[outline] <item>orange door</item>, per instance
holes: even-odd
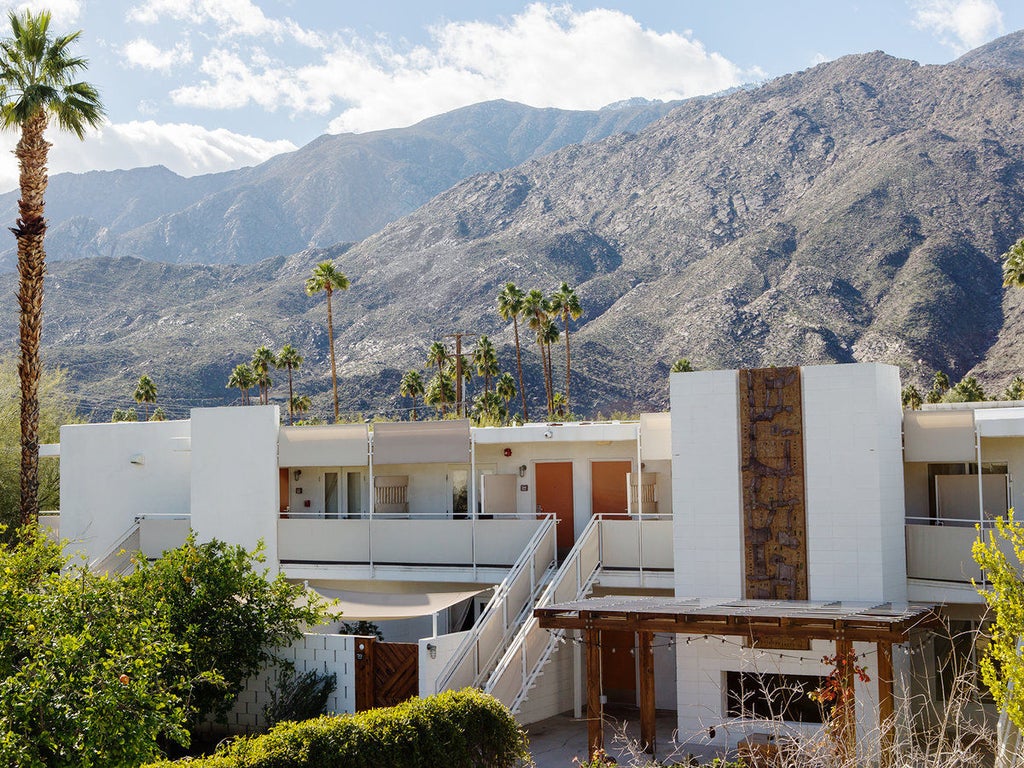
[[[636,664],[634,652],[635,637],[634,632],[603,630],[600,638],[602,670],[602,692],[606,695],[609,702],[632,705],[636,704]]]
[[[547,462],[535,464],[537,511],[538,515],[553,513],[558,518],[557,533],[557,546],[560,552],[567,552],[573,545],[575,538],[574,534],[572,468],[572,462]]]
[[[632,469],[632,461],[596,461],[591,463],[592,477],[592,515],[601,514],[611,516],[626,517],[628,512],[627,489],[627,475]]]
[[[289,489],[289,479],[288,472],[290,471],[286,468],[279,468],[279,495],[280,511],[283,512],[288,509],[290,504]]]

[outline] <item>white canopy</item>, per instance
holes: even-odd
[[[373,465],[437,463],[470,463],[470,429],[468,420],[443,420],[427,422],[387,422],[375,424],[373,434]]]
[[[366,466],[368,462],[368,427],[364,424],[347,424],[288,427],[281,427],[279,434],[279,467],[329,467]]]
[[[986,437],[1018,437],[1024,435],[1024,408],[1018,407],[1005,408],[977,409],[974,416],[979,435]]]
[[[332,589],[310,585],[309,589],[321,594],[325,598],[338,601],[337,607],[342,613],[341,620],[383,620],[411,618],[434,614],[475,596],[485,590],[479,589],[469,591],[451,592],[404,593],[390,592],[364,592]]]

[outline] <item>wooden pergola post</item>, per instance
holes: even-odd
[[[841,633],[836,639],[836,648],[837,666],[841,674],[839,697],[835,714],[837,730],[837,742],[844,762],[848,762],[854,756],[856,748],[856,716],[853,661],[854,659],[853,642]]]
[[[888,641],[879,641],[877,645],[878,669],[878,698],[880,737],[880,764],[882,768],[888,768],[891,762],[891,756],[895,732],[892,652],[892,643]]]
[[[600,630],[594,628],[588,615],[584,622],[583,638],[584,642],[587,672],[587,701],[588,747],[590,757],[603,748],[603,713],[601,701],[601,667]]]
[[[653,647],[653,633],[647,632],[638,632],[639,674],[640,738],[642,749],[650,754],[655,755],[656,724],[655,685]]]

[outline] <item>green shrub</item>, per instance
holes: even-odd
[[[190,768],[438,768],[511,768],[529,760],[526,737],[506,708],[495,699],[473,688],[419,699],[414,698],[398,706],[337,717],[322,717],[297,723],[287,722],[278,725],[265,735],[239,738],[222,747],[214,757],[180,762]],[[173,763],[154,764],[166,768]]]
[[[270,692],[270,701],[263,708],[264,718],[269,728],[282,721],[301,721],[310,719],[324,714],[329,697],[336,688],[336,673],[324,674],[314,670],[299,674],[291,667],[283,667],[278,669],[274,688]]]

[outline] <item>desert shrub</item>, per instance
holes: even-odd
[[[473,688],[419,699],[415,698],[397,706],[337,717],[321,717],[301,722],[283,722],[263,736],[239,738],[225,745],[214,756],[181,763],[192,768],[437,768],[511,768],[529,759],[526,736],[506,708],[495,699]],[[174,764],[165,762],[156,764],[165,768]]]
[[[278,670],[274,688],[270,693],[270,700],[263,710],[268,728],[282,721],[303,721],[324,714],[329,697],[336,687],[337,677],[335,673],[323,674],[315,670],[297,674],[294,669],[289,667],[283,667]]]

